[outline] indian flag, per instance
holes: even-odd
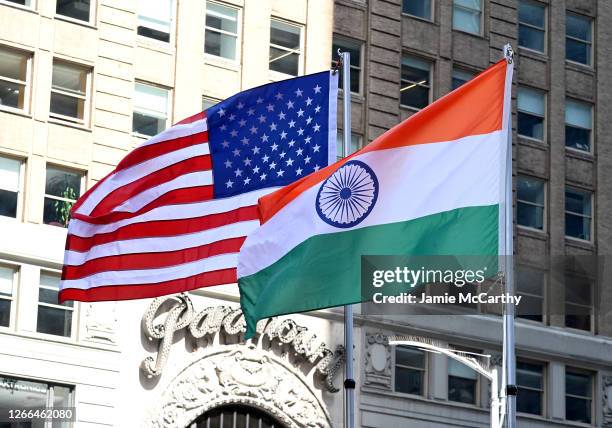
[[[247,324],[247,338],[253,336],[258,319],[360,302],[360,260],[362,255],[503,255],[503,241],[500,237],[500,219],[503,224],[506,160],[510,128],[511,87],[513,64],[502,60],[456,90],[399,124],[356,153],[260,199],[259,204],[261,226],[246,239],[239,253],[238,273],[241,304]]]

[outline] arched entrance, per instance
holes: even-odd
[[[285,428],[286,426],[269,415],[262,411],[250,406],[238,405],[225,405],[210,410],[201,416],[193,423],[188,428],[281,428]]]

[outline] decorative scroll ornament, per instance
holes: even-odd
[[[214,336],[222,332],[229,336],[240,335],[246,331],[246,324],[240,308],[225,306],[208,307],[195,313],[191,299],[185,294],[156,298],[144,314],[142,322],[143,331],[151,339],[161,340],[156,358],[149,356],[142,361],[141,368],[148,377],[160,376],[167,361],[175,333],[185,328],[193,338],[198,339],[207,336]],[[338,346],[335,352],[330,349],[312,332],[290,319],[269,318],[259,321],[255,338],[260,342],[264,339],[289,346],[295,356],[300,357],[315,367],[315,373],[323,378],[327,391],[335,393],[339,390],[333,382],[344,361],[344,347]],[[167,312],[163,322],[156,322],[156,317],[163,307]]]
[[[387,338],[388,337],[379,332],[373,333],[366,333],[366,353],[365,376],[365,384],[371,387],[387,390],[391,390],[391,353]]]
[[[602,427],[612,427],[612,376],[603,376],[602,381],[603,395],[602,393],[603,401],[603,422]]]

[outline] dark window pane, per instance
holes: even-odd
[[[0,216],[6,216],[15,218],[17,213],[17,209],[18,193],[0,189]]]
[[[395,390],[400,392],[418,395],[422,395],[423,377],[423,372],[418,370],[409,369],[401,367],[396,367],[395,374]]]
[[[401,92],[401,104],[417,108],[422,108],[426,107],[429,103],[429,88],[425,88],[420,86],[416,86]]]
[[[402,11],[405,13],[426,19],[431,19],[431,0],[403,0]]]
[[[62,15],[70,17],[76,19],[84,21],[89,21],[90,0],[57,0],[56,7],[56,13]]]
[[[569,214],[565,214],[565,223],[566,235],[568,236],[586,240],[590,240],[590,221],[586,218]]]
[[[544,208],[519,202],[517,205],[517,224],[524,226],[533,228],[541,230],[543,229],[543,209]]]
[[[591,423],[591,400],[588,400],[571,397],[566,397],[566,419],[571,421],[575,421],[587,423]]]
[[[542,392],[538,391],[531,390],[525,389],[519,387],[519,391],[517,397],[517,411],[523,413],[538,415],[542,415]]]
[[[540,140],[543,140],[544,136],[544,119],[541,117],[518,111],[518,134],[524,136]]]
[[[137,112],[133,112],[133,131],[140,134],[149,136],[153,136],[161,132],[165,129],[166,125],[166,119],[156,117]]]
[[[273,20],[271,23],[271,32],[270,43],[290,49],[299,50],[300,46],[300,29],[294,26]]]
[[[472,379],[467,379],[453,376],[449,376],[448,381],[448,400],[453,401],[464,403],[473,404],[475,403],[476,381]]]
[[[566,211],[587,215],[591,215],[591,209],[590,205],[591,197],[590,193],[582,192],[568,189],[565,193],[565,207]]]
[[[62,309],[43,306],[38,306],[37,332],[67,337],[70,337],[71,333],[72,311]]]
[[[170,42],[170,34],[167,32],[161,31],[151,28],[143,26],[138,26],[137,31],[138,35],[158,40],[164,42]]]
[[[69,117],[73,117],[79,119],[83,119],[84,107],[84,100],[82,99],[54,92],[52,92],[51,95],[50,111],[53,113]]]
[[[271,47],[270,50],[270,62],[269,66],[270,70],[276,71],[282,73],[297,76],[299,68],[299,55],[296,53],[291,53],[288,51]]]
[[[590,65],[590,45],[586,43],[571,39],[567,38],[566,41],[566,58],[569,60],[588,65]]]
[[[529,24],[540,28],[544,28],[545,24],[545,6],[540,4],[535,3],[530,1],[523,1],[525,0],[519,2],[519,22]]]
[[[414,367],[420,368],[424,368],[425,360],[425,356],[424,352],[415,349],[398,346],[396,349],[396,364],[404,365]]]
[[[544,203],[544,185],[542,181],[534,178],[528,178],[523,176],[519,176],[517,184],[517,198],[522,201],[525,201],[541,205],[545,204]]]
[[[591,41],[591,22],[590,18],[570,13],[567,13],[566,20],[566,34],[571,37],[586,41]]]
[[[403,64],[401,70],[401,76],[402,80],[406,80],[412,82],[422,82],[422,84],[429,85],[430,73],[429,69],[424,69],[408,66],[410,65]],[[405,82],[401,85],[406,86]]]
[[[63,227],[67,227],[68,222],[70,218],[70,210],[72,207],[73,203],[66,201],[62,201],[50,198],[45,198],[44,203],[43,222],[46,224]]]
[[[532,321],[541,322],[543,321],[543,299],[540,297],[529,296],[518,293],[522,298],[520,304],[516,309],[517,313],[517,317],[530,320]]]
[[[23,109],[24,107],[24,102],[25,86],[21,84],[0,80],[0,105],[14,108]]]
[[[539,389],[543,389],[543,365],[539,364],[529,363],[519,361],[516,363],[517,369],[517,384],[524,387]]]
[[[537,51],[544,52],[545,34],[544,30],[539,30],[528,26],[520,25],[519,28],[519,45]]]
[[[592,397],[592,376],[586,373],[573,372],[570,370],[566,370],[566,394],[571,395],[576,395],[584,397]]]
[[[215,31],[205,30],[205,53],[217,56],[221,56],[221,34]]]
[[[565,326],[571,328],[577,329],[585,331],[591,331],[591,317],[587,315],[565,315]]]
[[[49,166],[46,172],[46,179],[45,194],[76,200],[80,194],[81,186],[81,175],[76,173]]]
[[[26,6],[25,5],[27,0],[7,0],[7,1],[18,4]]]
[[[11,302],[10,300],[0,299],[0,326],[4,327],[8,327],[10,323],[10,318]]]
[[[566,147],[569,147],[585,151],[590,151],[590,139],[591,131],[587,129],[579,128],[567,125],[565,126],[566,131],[565,137]]]

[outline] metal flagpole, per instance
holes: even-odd
[[[516,428],[516,396],[517,392],[516,381],[515,336],[514,320],[515,312],[514,303],[506,299],[503,318],[504,328],[503,346],[504,346],[506,389],[505,393],[507,410],[506,416],[507,422],[507,428]],[[508,140],[506,158],[505,191],[505,290],[506,296],[514,296],[514,271],[513,248],[513,204],[512,181],[512,142],[511,109],[505,112],[508,116],[507,120]],[[504,55],[509,65],[513,67],[514,55],[512,48],[509,44],[504,47]]]
[[[350,304],[344,306],[344,330],[345,352],[345,379],[344,383],[345,393],[345,427],[350,428],[355,428],[355,405],[354,401],[355,397],[355,387],[353,363],[353,308]],[[338,51],[342,64],[343,94],[343,155],[347,156],[350,150],[351,132],[351,106],[350,83],[350,53]]]

